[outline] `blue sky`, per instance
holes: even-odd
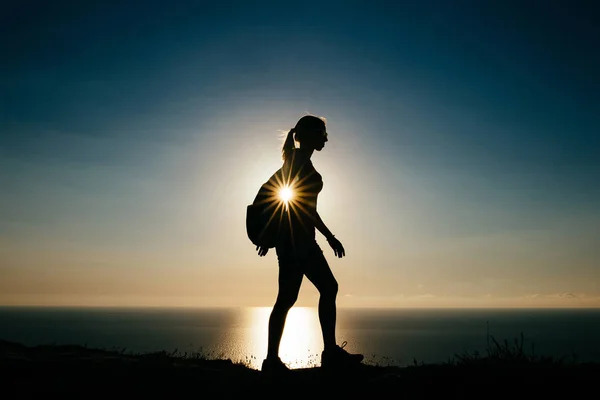
[[[319,213],[347,249],[348,257],[339,261],[321,240],[340,283],[340,304],[352,306],[600,306],[598,235],[600,219],[599,97],[598,12],[579,3],[519,1],[493,2],[462,1],[392,2],[341,1],[301,2],[184,1],[108,4],[58,2],[15,3],[2,13],[3,58],[0,77],[0,263],[2,304],[269,305],[276,292],[276,259],[272,253],[260,260],[245,235],[244,212],[259,186],[279,164],[280,137],[306,112],[327,117],[330,142],[313,160],[325,181]],[[316,293],[308,286],[301,300],[312,305]]]

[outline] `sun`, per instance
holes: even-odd
[[[292,176],[291,170],[284,171],[280,169],[265,185],[265,195],[259,200],[259,204],[265,204],[265,214],[268,214],[268,226],[273,220],[275,224],[280,226],[285,223],[289,223],[291,228],[293,218],[304,226],[304,219],[301,215],[310,215],[309,209],[311,205],[307,200],[307,193],[310,193],[310,185],[305,182],[308,177],[300,179],[296,176]]]
[[[279,197],[283,202],[287,204],[293,197],[293,192],[290,186],[283,186],[279,191]]]

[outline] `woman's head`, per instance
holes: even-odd
[[[325,142],[328,142],[325,122],[324,118],[311,115],[306,115],[299,119],[295,127],[289,131],[283,146],[282,151],[283,159],[287,160],[295,148],[295,142],[299,142],[301,148],[311,149],[319,151],[324,147]]]

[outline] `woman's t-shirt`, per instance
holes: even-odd
[[[289,162],[285,162],[281,170],[284,184],[289,184],[292,191],[292,197],[281,216],[281,221],[279,234],[278,246],[300,245],[306,243],[312,243],[315,239],[315,224],[317,209],[317,201],[318,195],[323,187],[322,177],[315,169],[309,158],[303,157],[295,154]]]

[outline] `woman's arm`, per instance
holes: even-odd
[[[327,227],[322,220],[318,212],[316,212],[315,224],[315,228],[321,232],[326,238],[328,240],[329,240],[335,236],[332,233]]]
[[[340,258],[345,257],[345,250],[342,244],[331,232],[326,226],[317,211],[315,221],[315,226],[326,238],[329,244],[332,248],[334,250],[334,254]]]

